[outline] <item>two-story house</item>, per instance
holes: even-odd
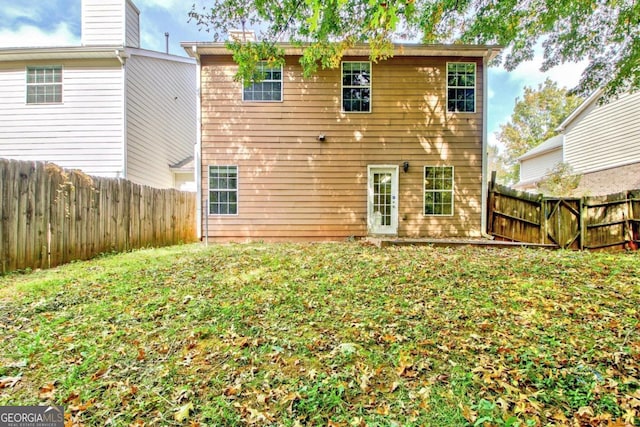
[[[570,165],[574,173],[581,175],[580,183],[575,193],[595,196],[608,194],[640,188],[640,92],[627,93],[606,103],[599,103],[603,91],[596,91],[570,114],[557,129],[560,133],[524,154],[518,160],[520,164],[520,180],[514,187],[524,190],[536,191],[537,186],[560,161]]]
[[[32,161],[48,161],[70,169],[80,169],[90,175],[126,178],[137,183],[156,187],[195,188],[193,173],[187,166],[193,154],[197,131],[196,124],[197,99],[196,88],[196,65],[193,59],[164,53],[140,49],[139,9],[129,0],[82,0],[82,23],[81,46],[38,48],[34,47],[0,49],[0,157]]]
[[[264,239],[269,240],[323,240],[370,236],[429,237],[480,237],[485,227],[486,155],[487,63],[499,51],[499,47],[454,45],[398,45],[392,58],[375,63],[370,61],[367,46],[353,47],[345,55],[339,68],[322,70],[305,80],[299,61],[303,48],[283,44],[286,54],[284,67],[261,64],[266,80],[246,86],[234,80],[237,66],[223,43],[181,43],[185,50],[199,63],[200,121],[199,150],[195,165],[202,212],[202,235],[214,240]]]

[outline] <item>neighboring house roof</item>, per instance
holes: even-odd
[[[171,165],[169,165],[170,169],[174,172],[193,172],[194,170],[194,156],[189,156],[181,161]]]
[[[47,47],[23,48],[4,48],[0,49],[0,62],[22,61],[49,60],[86,59],[115,59],[124,60],[132,55],[136,55],[186,63],[195,64],[194,60],[190,58],[143,49],[119,46],[116,45],[112,46],[97,46]]]
[[[561,148],[563,145],[564,135],[560,134],[550,138],[545,141],[539,145],[528,151],[516,160],[520,161],[526,160],[556,149]]]
[[[73,46],[71,47],[45,47],[23,48],[6,48],[0,49],[0,61],[4,62],[15,61],[50,60],[77,59],[101,59],[116,58],[118,55],[118,49],[123,50],[123,46],[102,46],[98,47]]]
[[[503,46],[495,45],[460,45],[456,44],[452,45],[436,44],[394,44],[394,56],[440,56],[463,57],[484,57],[488,60],[491,60],[497,56],[501,50]],[[228,55],[230,52],[225,43],[215,42],[182,42],[181,45],[187,52],[190,56],[195,57],[198,55]],[[371,51],[368,44],[359,44],[345,51],[344,56],[369,56]],[[282,43],[277,45],[285,50],[285,55],[302,55],[305,47],[288,43]]]
[[[593,93],[568,116],[555,130],[559,132],[563,132],[578,116],[600,98],[603,92],[603,89],[598,89]]]

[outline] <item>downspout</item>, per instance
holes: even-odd
[[[202,177],[201,152],[202,130],[202,117],[201,76],[201,59],[196,46],[194,45],[192,49],[196,62],[197,67],[196,70],[197,107],[196,114],[197,120],[196,125],[197,127],[196,142],[194,149],[194,169],[197,193],[196,200],[196,223],[197,237],[202,240],[202,221],[203,217],[202,212]]]
[[[127,168],[128,158],[127,154],[128,138],[127,103],[127,90],[126,53],[116,48],[115,53],[116,57],[121,64],[122,68],[122,81],[123,87],[122,96],[123,96],[122,103],[122,115],[123,119],[122,138],[122,167],[121,178],[127,178]]]
[[[492,51],[490,48],[483,58],[483,97],[482,138],[482,175],[481,198],[481,237],[491,239],[495,238],[487,233],[488,195],[488,138],[488,127],[487,123],[488,113],[488,59],[491,55]]]

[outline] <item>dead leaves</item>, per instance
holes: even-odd
[[[0,389],[7,388],[11,388],[15,386],[22,378],[22,375],[17,375],[19,376],[14,376],[0,377]]]
[[[56,388],[54,383],[48,383],[40,387],[38,395],[38,398],[45,401],[53,400],[55,396]]]
[[[63,399],[76,425],[91,424],[93,415],[106,413],[113,424],[140,426],[171,423],[190,426],[223,424],[268,425],[365,427],[369,425],[432,425],[525,426],[616,427],[637,425],[640,408],[639,261],[625,254],[604,259],[597,254],[553,252],[418,248],[376,248],[357,245],[272,245],[252,244],[189,249],[188,255],[174,256],[172,248],[161,262],[154,253],[127,271],[125,261],[94,271],[83,267],[81,276],[51,279],[71,283],[60,293],[48,295],[42,284],[34,295],[10,302],[10,317],[0,322],[0,338],[22,352],[2,357],[21,358],[28,352],[29,366],[1,366],[0,398],[16,401]],[[450,416],[443,423],[433,417],[441,410]]]
[[[191,403],[186,403],[188,404],[183,405],[177,409],[174,415],[174,419],[178,422],[182,422],[188,419],[190,414],[193,410],[195,406]]]

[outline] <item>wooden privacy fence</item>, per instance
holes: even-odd
[[[0,273],[29,268],[48,268],[75,260],[84,260],[105,252],[121,251],[150,246],[161,246],[196,240],[195,194],[169,189],[159,189],[138,185],[123,179],[90,177],[78,171],[67,171],[51,163],[28,162],[0,159]]]
[[[500,239],[519,242],[549,244],[563,248],[580,249],[624,248],[636,250],[640,241],[640,190],[636,190],[603,196],[593,197],[571,198],[543,197],[543,195],[520,192],[498,184],[492,179],[489,190],[488,217],[488,233]]]

